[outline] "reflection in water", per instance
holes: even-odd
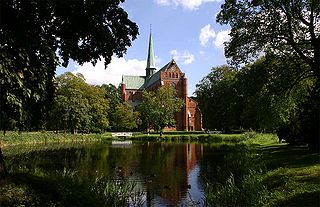
[[[30,151],[22,154],[14,155],[9,152],[15,148],[10,148],[6,149],[7,153],[8,166],[14,171],[21,169],[34,169],[39,168],[48,172],[52,172],[61,171],[65,168],[77,172],[77,175],[83,179],[95,176],[106,176],[112,178],[126,177],[130,180],[136,181],[141,188],[146,192],[146,206],[178,206],[187,204],[191,200],[200,202],[203,197],[202,176],[208,177],[208,172],[213,172],[209,169],[215,166],[206,158],[211,158],[215,151],[209,146],[205,146],[201,144],[183,144],[161,143],[147,142],[137,143],[133,143],[95,144],[64,148],[47,148],[45,147],[41,150]]]

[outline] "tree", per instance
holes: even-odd
[[[54,107],[55,111],[51,112],[54,116],[59,113],[60,117],[54,117],[58,119],[53,121],[60,123],[56,125],[61,129],[67,130],[72,133],[79,131],[89,131],[89,123],[91,118],[89,114],[90,108],[89,100],[86,98],[88,89],[89,86],[85,83],[84,77],[80,74],[74,75],[70,72],[66,72],[56,78],[56,83],[57,87],[55,103],[56,106]]]
[[[308,71],[309,67],[299,59],[294,61],[289,57],[281,57],[271,54],[262,57],[253,63],[245,65],[239,71],[229,66],[222,66],[213,68],[211,72],[197,84],[196,92],[198,104],[203,114],[203,120],[205,128],[222,130],[235,129],[251,129],[263,131],[273,131],[285,124],[288,124],[290,120],[296,113],[298,105],[305,101],[308,94],[308,88],[313,86],[314,82],[314,78],[310,77],[305,77],[303,81],[298,81],[301,73]]]
[[[115,110],[112,115],[113,119],[113,124],[112,122],[113,128],[114,130],[119,131],[125,131],[135,129],[137,128],[141,121],[139,117],[139,113],[135,111],[134,112],[132,108],[129,104],[125,103],[120,103],[116,106]]]
[[[226,44],[225,51],[226,57],[231,58],[234,62],[239,63],[250,61],[253,57],[257,57],[262,52],[272,51],[273,53],[295,55],[299,57],[309,65],[311,70],[318,79],[320,78],[320,4],[319,0],[302,0],[288,1],[284,0],[254,1],[244,1],[226,0],[220,12],[217,17],[217,22],[224,24],[230,24],[231,28],[230,36],[231,40]]]
[[[226,44],[225,51],[226,56],[234,63],[241,63],[251,61],[263,53],[269,53],[301,59],[304,63],[308,65],[309,74],[312,74],[315,78],[315,83],[309,93],[308,99],[301,106],[298,116],[299,133],[294,133],[303,140],[308,140],[307,142],[317,148],[319,146],[320,138],[319,124],[320,116],[320,104],[318,100],[320,100],[320,1],[316,0],[300,0],[288,1],[284,0],[256,1],[246,1],[226,0],[220,12],[217,17],[217,21],[222,24],[229,24],[231,27],[230,35],[232,39]],[[302,73],[298,79],[299,80],[306,74]],[[305,133],[305,131],[312,129],[312,132]],[[309,103],[315,103],[312,107]],[[291,123],[295,125],[298,123]]]
[[[183,100],[176,95],[176,90],[170,86],[166,86],[158,89],[154,92],[148,92],[146,90],[143,94],[141,103],[138,105],[137,109],[140,113],[143,121],[148,128],[153,128],[158,131],[160,131],[161,136],[163,129],[167,126],[175,126],[175,120],[174,118],[176,113],[180,111],[184,104]]]
[[[67,66],[70,58],[76,61],[80,64],[87,62],[95,63],[103,57],[106,65],[110,62],[113,54],[121,56],[125,53],[127,48],[138,34],[138,28],[136,24],[128,19],[128,14],[118,5],[125,0],[113,0],[89,1],[85,0],[77,1],[39,1],[33,0],[27,1],[18,0],[14,1],[1,1],[0,48],[0,79],[1,129],[5,131],[8,127],[7,123],[11,123],[18,122],[20,128],[23,123],[22,118],[23,109],[26,109],[26,102],[29,101],[36,104],[41,103],[52,103],[53,95],[53,80],[56,68],[59,63],[58,55],[60,56],[63,66]],[[48,106],[41,111],[48,111]]]
[[[108,118],[110,123],[109,127],[111,131],[113,131],[118,127],[114,124],[117,122],[117,118],[113,116],[115,114],[117,106],[122,102],[121,93],[120,87],[117,88],[117,87],[111,84],[107,85],[108,84],[103,84],[101,87],[101,88],[104,92],[105,96],[105,99],[108,99],[110,107],[109,106]]]
[[[288,123],[291,118],[295,115],[298,105],[304,101],[308,95],[308,88],[313,86],[314,82],[314,78],[305,76],[303,80],[299,80],[302,73],[309,71],[309,67],[299,59],[294,60],[290,57],[277,56],[275,55],[269,54],[259,59],[252,64],[245,65],[239,72],[237,76],[238,80],[236,86],[240,92],[240,96],[243,97],[243,105],[241,118],[244,127],[264,131],[274,131],[282,125]]]
[[[197,88],[195,92],[199,106],[203,114],[203,119],[204,127],[211,129],[216,129],[228,131],[230,129],[239,127],[240,123],[239,122],[241,111],[239,94],[235,84],[237,80],[236,76],[238,72],[234,68],[227,66],[221,66],[213,68],[212,69],[211,73],[210,73],[200,81],[200,83],[196,85]]]
[[[90,129],[89,127],[90,132],[101,133],[106,131],[109,126],[109,122],[108,117],[110,107],[109,103],[109,99],[106,99],[105,96],[104,90],[102,89],[98,86],[90,86],[86,92],[85,90],[86,97],[88,100],[90,106],[89,115],[91,117],[90,122]]]
[[[83,132],[102,132],[106,130],[109,124],[108,118],[109,102],[105,97],[104,91],[100,87],[87,85],[82,74],[75,75],[70,72],[61,75],[56,78],[57,89],[56,93],[54,106],[51,115],[51,127],[56,130],[60,129],[67,130],[73,134],[79,130]]]
[[[1,20],[0,37],[1,58],[0,62],[1,88],[1,128],[5,128],[7,123],[12,119],[20,121],[26,100],[37,102],[47,95],[52,100],[52,91],[46,90],[52,86],[55,68],[59,64],[58,53],[62,61],[62,66],[67,66],[70,58],[75,60],[80,64],[87,62],[91,62],[94,64],[103,57],[106,65],[110,62],[113,54],[120,56],[126,51],[127,47],[131,45],[131,41],[135,39],[138,33],[138,29],[136,24],[128,19],[128,14],[118,5],[124,0],[106,1],[33,1],[3,1],[1,4]]]

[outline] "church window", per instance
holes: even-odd
[[[178,73],[176,73],[176,78],[178,78]]]

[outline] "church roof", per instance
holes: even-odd
[[[172,58],[172,60],[164,66],[149,78],[146,78],[146,76],[141,76],[123,75],[122,78],[122,83],[125,84],[127,89],[135,89],[133,90],[143,89],[147,88],[157,82],[160,78],[161,72],[165,72],[172,64],[175,64],[175,62]]]
[[[145,88],[149,87],[150,86],[159,80],[160,80],[160,76],[161,72],[164,72],[173,62],[174,64],[174,60],[172,60],[164,66],[154,74],[148,79],[146,81]]]
[[[145,80],[145,76],[135,76],[123,75],[122,78],[122,83],[125,84],[127,89],[135,89],[135,90],[139,89],[143,89],[144,87]]]

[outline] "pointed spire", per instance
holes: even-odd
[[[153,44],[152,37],[151,26],[150,24],[150,28],[149,45],[148,49],[147,66],[146,68],[147,72],[147,76],[153,75],[154,70],[156,69],[155,64],[154,57]]]

